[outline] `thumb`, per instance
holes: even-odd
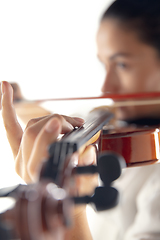
[[[78,165],[83,166],[83,165],[85,166],[89,165],[96,164],[96,158],[97,160],[96,152],[96,148],[94,146],[90,145],[88,146],[87,146],[83,153],[79,156],[79,160]]]
[[[4,124],[6,131],[7,137],[11,147],[14,157],[17,155],[21,141],[22,136],[23,132],[21,127],[17,119],[16,113],[13,104],[13,90],[11,86],[8,82],[4,81],[1,84],[1,89],[2,97],[1,102],[2,112],[2,116]]]

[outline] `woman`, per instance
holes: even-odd
[[[105,68],[107,73],[102,89],[102,92],[108,92],[121,94],[122,93],[131,93],[160,91],[160,30],[159,25],[160,23],[158,3],[154,1],[120,1],[120,0],[113,3],[111,7],[104,13],[101,22],[97,36],[98,56]],[[119,118],[122,119],[148,117],[159,117],[156,106],[152,109],[144,108],[120,108],[117,113]]]
[[[106,77],[102,89],[103,94],[107,92],[120,94],[123,93],[131,93],[155,91],[160,91],[160,3],[156,0],[148,0],[144,1],[132,0],[117,0],[108,8],[102,17],[97,35],[98,57],[103,64],[106,70]],[[8,83],[2,82],[2,113],[9,141],[14,155],[16,168],[21,177],[27,182],[35,181],[41,161],[47,156],[47,147],[51,142],[55,141],[61,132],[65,133],[82,124],[84,120],[58,116],[50,116],[32,120],[28,124],[24,134],[17,121],[12,102],[12,91]],[[158,184],[160,174],[155,173],[154,178],[153,176],[155,169],[152,167],[138,169],[138,176],[136,171],[132,169],[128,170],[124,174],[124,179],[128,178],[127,173],[131,174],[135,171],[135,179],[141,174],[139,182],[133,186],[134,194],[130,197],[130,201],[138,199],[138,210],[130,215],[133,215],[128,224],[122,224],[123,229],[118,229],[114,226],[116,233],[113,232],[108,239],[156,239],[160,239],[160,219],[158,218],[160,209],[159,202],[159,196],[160,188]],[[117,118],[123,120],[139,119],[144,118],[159,118],[160,111],[160,107],[156,105],[151,108],[145,107],[128,107],[118,108],[116,112]],[[72,231],[68,233],[69,239],[91,239],[86,219],[85,210],[81,209],[75,216],[75,227]],[[80,160],[80,164],[91,164],[95,161],[93,148],[89,147],[84,153]],[[147,182],[147,187],[145,183],[148,177],[155,182],[154,189],[152,183]],[[143,206],[141,201],[144,200],[144,195],[147,197],[146,204]],[[152,195],[151,199],[146,193],[148,188]],[[150,225],[150,216],[154,223]],[[142,223],[142,216],[147,220]],[[125,189],[124,194],[129,190]],[[125,211],[121,213],[125,216]],[[131,229],[126,232],[131,225]],[[154,201],[154,210],[152,204]],[[140,225],[139,229],[136,225]],[[143,210],[143,215],[140,214]],[[160,171],[158,166],[156,167]],[[107,239],[106,235],[104,239]]]
[[[120,94],[123,93],[133,93],[154,91],[152,92],[160,91],[160,3],[156,1],[117,0],[106,10],[102,17],[97,36],[98,57],[106,69],[106,77],[102,89],[103,93],[107,92]],[[121,200],[118,207],[108,212],[100,220],[100,229],[106,229],[106,235],[100,239],[131,239],[160,239],[160,221],[159,217],[160,209],[160,174],[160,166],[150,166],[150,167],[131,169],[127,169],[121,179],[115,184],[121,193]],[[117,109],[116,114],[117,118],[130,121],[136,119],[140,122],[145,118],[144,122],[156,119],[159,123],[160,109],[160,105],[152,105],[151,107],[145,106],[122,107]]]

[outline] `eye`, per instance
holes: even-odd
[[[122,69],[126,69],[128,66],[126,63],[122,62],[118,62],[117,65],[117,67]]]

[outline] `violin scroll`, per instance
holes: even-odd
[[[16,202],[15,206],[0,215],[3,225],[3,235],[7,234],[13,237],[8,239],[34,240],[45,239],[45,240],[56,239],[63,239],[65,232],[65,228],[71,225],[71,216],[72,208],[71,199],[69,199],[64,189],[58,188],[54,183],[48,182],[40,182],[42,183],[27,185],[20,185],[11,193],[11,197],[15,198]],[[5,232],[9,227],[9,233]]]
[[[112,182],[119,177],[121,173],[122,159],[119,155],[111,153],[106,153],[99,157],[98,165],[94,167],[94,173],[98,172],[103,183],[102,186],[96,188],[93,196],[85,196],[77,197],[69,195],[65,189],[59,187],[52,182],[45,179],[36,184],[26,185],[20,185],[14,188],[2,189],[0,193],[0,197],[7,196],[15,197],[16,202],[15,206],[0,215],[1,221],[3,225],[3,231],[0,231],[0,238],[2,234],[8,236],[7,240],[20,238],[22,240],[38,240],[44,238],[45,240],[56,239],[63,239],[66,229],[72,225],[72,213],[74,205],[75,204],[93,203],[97,211],[102,211],[113,207],[117,205],[119,197],[118,191],[115,188],[111,187]],[[91,169],[84,167],[78,167],[73,169],[72,174],[92,174],[93,166],[90,166]],[[6,231],[9,225],[10,231]],[[108,177],[104,176],[109,173]],[[8,237],[12,235],[12,238]]]

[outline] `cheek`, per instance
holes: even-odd
[[[149,73],[147,77],[146,75],[146,84],[145,82],[146,91],[154,91],[152,92],[157,91],[155,92],[160,91],[160,73],[158,72],[153,73],[155,74],[150,74],[149,76]]]
[[[120,92],[124,94],[127,93],[132,93],[139,92],[139,89],[142,88],[142,81],[140,81],[141,77],[139,77],[139,75],[132,71],[132,72],[127,73],[123,74],[121,74],[119,78],[120,80],[120,86],[121,90]]]
[[[155,66],[155,64],[151,64],[153,63],[149,64],[143,64],[145,65],[140,64],[140,68],[138,68],[134,75],[134,84],[137,89],[138,92],[147,92],[156,91],[160,91],[160,68]]]
[[[121,76],[121,81],[120,79],[121,85],[121,92],[126,93],[146,92],[153,91],[160,91],[160,72],[158,71],[149,71],[146,69],[145,71],[137,70],[136,70],[124,75],[125,76]]]

